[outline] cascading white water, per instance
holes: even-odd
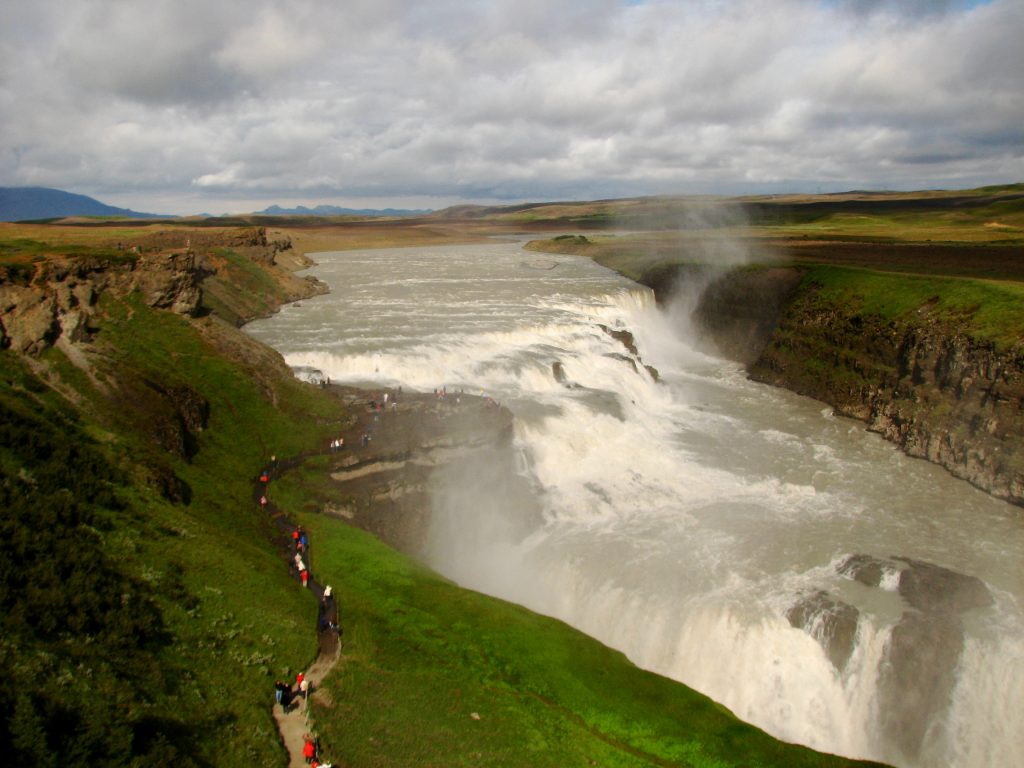
[[[915,766],[1004,766],[1024,763],[1024,567],[1024,516],[928,464],[907,458],[854,422],[835,418],[819,403],[749,382],[737,366],[700,353],[655,304],[649,292],[583,258],[558,257],[542,268],[515,244],[321,254],[315,272],[333,291],[249,326],[251,333],[278,348],[297,370],[313,368],[337,381],[431,390],[438,386],[487,393],[514,411],[519,468],[537,489],[535,500],[493,495],[490,477],[502,471],[487,454],[435,476],[435,508],[429,548],[431,565],[461,583],[554,615],[624,652],[639,665],[683,681],[781,738],[834,752]],[[968,607],[910,604],[899,592],[900,568],[945,581],[951,571],[981,580],[985,597]],[[864,554],[880,572],[876,586],[858,579],[846,560]],[[638,356],[608,330],[630,330]],[[939,671],[922,681],[920,658]],[[643,364],[661,373],[657,382]]]

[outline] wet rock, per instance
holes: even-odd
[[[838,672],[842,672],[851,656],[855,645],[859,614],[858,609],[836,598],[824,591],[818,591],[802,598],[787,611],[786,616],[792,626],[804,630],[818,641],[825,651],[829,659]]]
[[[893,570],[893,566],[890,561],[864,554],[858,554],[850,556],[837,566],[837,572],[871,588],[880,586],[883,576],[888,571]]]
[[[637,372],[638,369],[635,360],[625,355],[620,354],[616,353],[610,353],[605,356],[617,360],[621,361],[631,366],[634,372]]]
[[[894,583],[899,594],[909,606],[922,611],[955,614],[993,604],[993,598],[982,580],[974,576],[963,574],[935,564],[902,556],[882,558],[864,554],[856,554],[850,556],[837,566],[837,572],[870,587],[879,587],[887,573],[896,576]]]
[[[803,278],[798,271],[790,268],[742,269],[715,274],[716,270],[692,267],[677,278],[697,284],[707,280],[706,287],[700,296],[691,319],[706,336],[717,352],[728,358],[747,365],[753,364],[760,356],[772,337],[784,308]]]
[[[976,577],[959,573],[931,563],[903,557],[892,558],[908,566],[900,573],[898,592],[910,606],[926,612],[935,611],[958,613],[992,604],[993,598],[984,583]]]
[[[564,384],[568,383],[563,364],[557,360],[556,362],[552,363],[552,373],[555,379],[559,383]]]
[[[982,580],[932,563],[900,556],[882,558],[864,554],[848,556],[837,568],[838,572],[867,586],[879,587],[888,575],[895,575],[895,589],[909,607],[893,629],[880,666],[879,697],[880,727],[887,740],[898,747],[907,762],[913,762],[918,754],[932,722],[943,715],[950,703],[958,666],[964,643],[964,631],[959,615],[965,611],[990,605],[994,600]]]
[[[883,659],[879,684],[880,711],[884,713],[880,725],[887,739],[899,747],[907,760],[911,761],[918,755],[931,722],[945,711],[950,702],[959,660],[963,647],[963,629],[959,619],[942,614],[908,611],[894,629]]]
[[[618,341],[623,344],[632,355],[638,356],[638,352],[633,335],[630,331],[624,330],[612,329],[600,323],[598,327],[607,334]]]

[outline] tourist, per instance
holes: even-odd
[[[315,758],[316,754],[316,749],[315,744],[312,738],[308,733],[304,737],[303,755],[307,764],[311,764]]]

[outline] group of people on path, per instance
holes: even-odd
[[[292,531],[293,553],[293,559],[298,576],[304,588],[308,588],[310,574],[304,557],[306,557],[308,552],[308,536],[302,527],[298,526]]]
[[[308,702],[311,685],[303,672],[299,672],[296,676],[294,684],[278,680],[274,683],[276,703],[280,705],[285,714],[289,713],[297,701],[301,696],[304,710]]]
[[[305,672],[298,672],[293,683],[280,680],[275,681],[275,702],[281,706],[284,714],[288,714],[301,696],[304,711],[308,708],[309,697],[312,692],[312,685]],[[300,524],[291,528],[292,572],[296,572],[304,588],[310,588],[310,572],[308,564],[310,553],[310,542],[308,534]],[[328,584],[322,591],[318,615],[318,632],[338,632],[337,608],[332,587]],[[307,733],[304,738],[303,755],[306,763],[316,768],[331,768],[331,763],[320,761],[318,740]],[[272,469],[276,466],[276,457],[272,457],[271,467],[259,474],[259,502],[262,510],[266,510],[269,504],[268,495]]]

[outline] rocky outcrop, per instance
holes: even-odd
[[[154,382],[145,382],[159,396],[155,398],[147,398],[150,408],[148,421],[153,435],[164,450],[189,461],[198,450],[198,435],[207,427],[210,409],[208,401],[188,385],[168,386]],[[162,404],[162,408],[157,409],[154,404]]]
[[[839,414],[866,421],[869,429],[898,444],[909,455],[928,459],[994,496],[1024,506],[1024,348],[998,349],[993,343],[976,340],[949,323],[930,320],[928,306],[921,307],[915,317],[893,322],[862,314],[852,307],[820,306],[811,289],[787,305],[772,339],[748,371],[753,379],[790,389],[831,404]]]
[[[137,258],[113,260],[87,259],[52,259],[39,263],[28,280],[19,281],[9,274],[0,275],[0,346],[36,356],[62,338],[72,342],[87,341],[91,334],[89,320],[94,313],[98,296],[108,290],[122,296],[138,290],[148,305],[186,315],[194,315],[201,299],[200,281],[201,273],[197,270],[194,255],[189,253],[145,254]]]
[[[505,483],[524,482],[516,472],[511,446],[512,414],[488,398],[465,395],[436,395],[405,393],[390,399],[385,409],[380,398],[368,403],[365,392],[335,386],[328,389],[343,396],[358,419],[343,432],[344,446],[332,454],[331,473],[337,500],[322,510],[326,514],[345,519],[407,554],[421,556],[427,542],[433,506],[432,490],[436,473],[452,466],[465,466],[482,453],[500,453],[495,462],[508,468],[502,476]],[[492,481],[489,491],[502,493]]]
[[[796,268],[742,269],[715,273],[704,267],[685,265],[659,268],[644,277],[661,303],[689,290],[698,294],[689,317],[717,353],[746,365],[751,379],[792,390],[830,404],[839,415],[859,419],[910,455],[930,460],[988,493],[1018,505],[1024,505],[1024,344],[1007,349],[971,336],[949,319],[938,320],[929,301],[910,316],[891,321],[860,312],[857,307],[822,302],[813,286],[801,285],[802,273]]]
[[[854,650],[859,619],[859,610],[824,591],[819,590],[800,599],[787,610],[786,617],[792,627],[806,630],[822,647],[836,670],[841,673],[845,668]]]
[[[944,712],[951,700],[964,643],[962,615],[968,611],[990,607],[994,600],[986,585],[978,578],[920,560],[901,556],[886,558],[857,554],[844,559],[837,567],[837,572],[869,587],[877,587],[897,591],[905,606],[900,618],[893,628],[880,667],[879,686],[880,710],[888,713],[880,724],[882,732],[909,759],[916,757],[924,742],[930,724]]]

